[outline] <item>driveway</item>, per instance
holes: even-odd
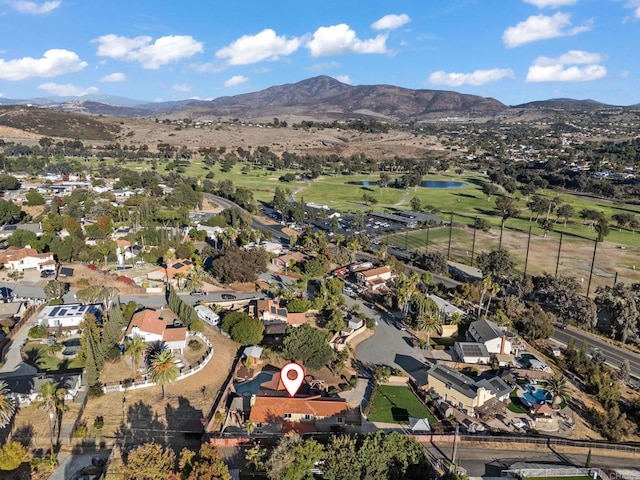
[[[351,306],[355,303],[361,303],[360,311],[377,322],[374,335],[357,346],[355,357],[365,365],[373,365],[380,364],[403,370],[420,383],[424,383],[424,371],[425,360],[422,350],[410,346],[409,341],[411,337],[410,332],[398,330],[391,318],[373,309],[368,308],[358,300],[346,297],[346,303]]]
[[[58,455],[59,466],[53,473],[50,478],[50,480],[67,480],[71,478],[75,472],[86,466],[91,465],[91,457],[98,456],[105,458],[109,458],[112,452],[110,449],[96,449],[89,447],[79,447],[80,452],[70,454],[63,452]]]
[[[0,378],[23,376],[35,376],[38,372],[36,368],[22,361],[21,352],[21,348],[28,336],[28,332],[31,326],[35,325],[35,318],[24,324],[20,329],[9,345],[6,350],[6,354],[2,360],[4,361],[4,365],[0,368]]]

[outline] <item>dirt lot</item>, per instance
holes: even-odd
[[[141,442],[155,440],[163,441],[170,436],[181,437],[183,431],[199,424],[201,418],[206,417],[216,395],[229,372],[238,348],[237,344],[207,327],[205,334],[214,347],[214,356],[204,369],[192,376],[166,386],[167,395],[166,399],[161,399],[161,388],[156,386],[122,393],[107,394],[99,398],[89,399],[83,418],[90,428],[93,424],[96,417],[101,415],[104,419],[104,425],[100,432],[89,432],[107,437],[116,435],[121,438],[127,437],[127,442]]]

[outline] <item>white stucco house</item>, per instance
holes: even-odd
[[[4,265],[8,270],[21,271],[36,269],[40,271],[47,269],[53,269],[56,263],[52,253],[39,253],[28,245],[22,248],[9,247],[6,251],[0,253],[0,263]]]
[[[468,340],[479,343],[484,344],[487,350],[491,354],[511,354],[512,350],[512,343],[505,332],[499,328],[497,324],[486,319],[482,319],[472,322],[469,327],[467,334]]]
[[[65,304],[61,305],[52,305],[44,307],[37,316],[36,322],[40,325],[44,325],[50,330],[60,329],[71,330],[78,329],[85,318],[85,314],[94,314],[99,321],[101,319],[103,307],[101,304]]]

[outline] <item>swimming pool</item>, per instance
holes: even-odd
[[[251,380],[246,381],[235,385],[235,389],[238,394],[241,395],[246,392],[249,392],[255,394],[259,391],[261,384],[266,382],[272,379],[274,371],[267,372],[263,371]]]
[[[523,397],[529,405],[541,404],[549,402],[552,400],[552,394],[547,390],[543,388],[539,388],[529,384],[523,386],[524,390]]]

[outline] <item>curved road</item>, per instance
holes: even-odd
[[[272,235],[277,238],[288,240],[290,236],[282,232],[282,227],[279,225],[272,225],[264,223],[259,216],[251,214],[251,213],[230,200],[208,193],[203,193],[203,196],[209,200],[224,208],[237,208],[251,217],[252,223],[252,227],[255,229],[264,231]]]
[[[628,350],[609,343],[599,337],[568,325],[565,329],[556,329],[550,338],[565,346],[568,344],[570,338],[574,338],[578,349],[584,341],[590,348],[598,348],[603,354],[606,359],[606,363],[617,370],[626,359],[629,363],[630,376],[640,380],[640,355]]]

